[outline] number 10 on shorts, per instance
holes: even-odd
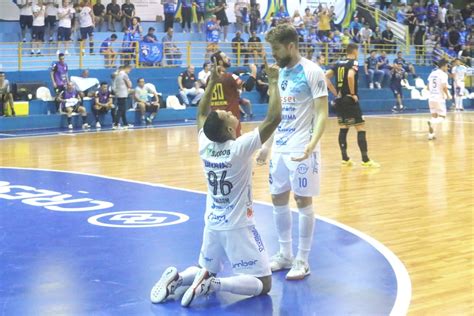
[[[307,186],[307,178],[298,178],[299,183],[299,187],[302,188],[306,188]]]

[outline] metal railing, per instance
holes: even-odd
[[[115,41],[112,47],[114,54],[107,54],[101,53],[99,42],[94,42],[93,50],[90,51],[89,42],[70,43],[67,49],[66,61],[70,69],[93,69],[114,68],[120,65],[131,64],[137,68],[151,68],[174,67],[190,65],[199,66],[208,61],[211,54],[218,50],[225,52],[231,60],[233,66],[245,66],[252,62],[260,66],[263,62],[263,57],[267,56],[269,63],[274,62],[270,47],[267,43],[255,44],[214,43],[198,42],[174,42],[174,50],[167,49],[165,44],[162,61],[154,63],[140,63],[138,43],[133,43],[125,52],[122,48],[123,42]],[[48,70],[53,62],[57,60],[58,43],[53,42],[42,45],[41,56],[31,52],[31,43],[0,43],[0,71]],[[391,64],[397,51],[404,51],[403,58],[408,62],[419,65],[431,65],[433,58],[431,50],[425,46],[416,46],[412,45],[410,50],[406,54],[401,45],[387,45],[370,43],[370,45],[360,44],[360,61],[366,58],[371,50],[376,49],[378,53],[384,50],[388,53]],[[313,61],[317,55],[324,55],[327,65],[345,56],[345,47],[339,44],[327,43],[300,43],[301,55]],[[61,51],[65,51],[62,44]]]

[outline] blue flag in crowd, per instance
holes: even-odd
[[[139,45],[139,59],[141,63],[148,63],[152,64],[161,62],[163,57],[163,44],[161,43],[152,43],[140,42]]]

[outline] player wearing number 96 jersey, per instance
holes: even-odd
[[[216,291],[225,291],[242,295],[254,296],[268,293],[271,288],[271,270],[264,245],[255,226],[252,196],[252,157],[265,141],[269,139],[281,120],[281,104],[278,89],[278,68],[265,66],[269,81],[270,98],[267,117],[256,129],[237,138],[238,119],[229,111],[210,111],[210,107],[213,90],[223,74],[215,60],[206,91],[199,104],[197,118],[199,141],[199,153],[202,160],[208,188],[205,217],[205,224],[199,262],[200,267],[190,267],[179,273],[175,267],[168,267],[151,291],[151,300],[155,303],[162,302],[181,285],[191,285],[184,294],[181,301],[182,306],[189,306],[195,298]],[[222,264],[227,258],[230,262],[233,270],[238,275],[226,278],[217,278],[216,274],[221,271]]]

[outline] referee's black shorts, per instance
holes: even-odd
[[[335,100],[335,108],[338,119],[338,123],[341,125],[351,126],[360,125],[365,122],[362,116],[362,111],[361,111],[359,103],[355,101],[352,97],[348,96],[344,96]]]

